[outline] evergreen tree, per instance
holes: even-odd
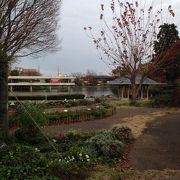
[[[178,32],[176,28],[178,28],[174,25],[176,24],[168,24],[166,23],[164,24],[160,26],[159,25],[160,30],[157,36],[157,41],[154,42],[154,50],[156,54],[157,55],[158,55],[169,48],[179,39]]]
[[[160,54],[165,52],[168,50],[179,40],[178,31],[176,28],[175,24],[169,24],[165,23],[159,27],[160,29],[160,30],[157,36],[157,41],[154,42],[154,45],[155,57],[160,55]],[[159,70],[158,75],[162,76],[166,76],[165,77],[168,82],[173,82],[178,78],[180,69],[179,64],[180,64],[179,61],[180,61],[179,56],[177,56],[175,57],[165,61],[166,62],[166,66],[165,67],[161,72]]]

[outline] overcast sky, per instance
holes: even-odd
[[[87,36],[83,29],[84,26],[93,26],[94,28],[99,26],[99,20],[100,4],[104,3],[107,7],[109,4],[109,0],[63,0],[62,9],[61,7],[60,24],[61,28],[58,29],[58,33],[59,39],[62,39],[61,45],[61,49],[55,53],[51,54],[47,54],[37,59],[29,58],[23,58],[18,61],[15,66],[27,68],[33,68],[40,69],[41,73],[48,75],[57,74],[58,68],[62,72],[68,74],[76,72],[81,72],[83,73],[89,70],[95,71],[99,74],[107,74],[110,72],[110,68],[103,63],[99,58],[98,53],[95,48],[91,40]],[[179,33],[180,31],[179,22],[180,24],[180,0],[163,0],[163,7],[168,7],[169,4],[171,4],[176,15],[174,19],[174,23],[178,26]],[[154,0],[154,7],[158,7],[162,0]],[[150,2],[152,0],[146,0]],[[143,2],[144,0],[140,0]]]

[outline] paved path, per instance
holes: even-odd
[[[142,135],[136,140],[130,153],[130,163],[134,169],[141,170],[158,169],[156,170],[169,169],[179,169],[180,171],[180,112],[179,112],[175,114],[167,114],[166,116],[157,118],[156,121],[151,122],[144,131]]]

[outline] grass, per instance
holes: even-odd
[[[159,117],[162,117],[166,115],[167,114],[176,113],[180,110],[173,108],[169,109],[169,108],[167,109],[161,109],[160,111],[149,113],[151,114],[141,115],[136,115],[129,117],[122,118],[122,120],[117,124],[113,124],[113,126],[118,127],[129,127],[132,131],[132,133],[136,140],[140,135],[142,135],[144,129],[147,127],[148,123],[150,123],[154,121]]]
[[[86,179],[88,180],[118,180],[122,179],[120,177],[120,173],[115,168],[106,166],[99,165],[98,167],[97,165],[93,172],[88,176],[90,177]]]
[[[180,178],[180,170],[165,170],[159,171],[161,170],[154,170],[138,171],[132,170],[128,170],[122,173],[121,174],[121,179],[126,180],[179,180]]]
[[[97,167],[96,168],[92,173],[91,172],[89,178],[86,179],[89,180],[179,180],[180,178],[180,170],[167,170],[148,170],[144,171],[130,170],[127,169],[123,170],[117,166],[116,167],[101,166]]]
[[[116,106],[128,106],[143,107],[152,107],[154,101],[152,100],[140,100],[134,103],[131,102],[127,100],[118,100],[111,102]]]

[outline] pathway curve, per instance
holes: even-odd
[[[56,137],[70,130],[87,131],[91,131],[103,129],[110,129],[114,127],[115,126],[121,127],[122,126],[128,126],[132,131],[136,139],[142,134],[144,129],[145,129],[147,124],[155,120],[159,117],[163,117],[169,114],[175,114],[180,111],[179,110],[171,109],[150,108],[142,107],[119,107],[118,109],[117,107],[117,112],[113,115],[109,117],[103,119],[91,120],[92,121],[78,122],[69,124],[65,124],[50,126],[48,126],[44,128],[45,132],[51,136]]]
[[[134,135],[136,139],[134,143],[131,151],[129,157],[130,164],[133,169],[141,170],[145,170],[154,169],[160,170],[169,168],[170,169],[180,169],[180,109],[163,109],[139,107],[122,107],[117,109],[117,113],[110,117],[103,119],[96,120],[76,123],[72,124],[67,124],[52,126],[45,127],[44,130],[47,134],[51,136],[56,137],[60,136],[61,134],[70,130],[89,131],[97,130],[102,129],[110,129],[115,126],[127,126],[131,128]]]
[[[159,117],[154,121],[148,124],[146,129],[143,132],[143,133],[135,142],[130,153],[129,159],[132,167],[137,170],[145,170],[154,169],[158,170],[169,169],[179,169],[180,171],[180,112],[176,112],[178,113],[169,113],[162,117]]]

